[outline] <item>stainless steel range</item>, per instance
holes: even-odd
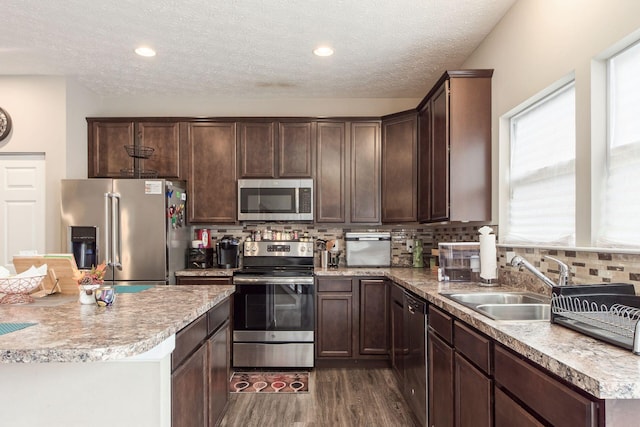
[[[243,250],[243,269],[234,273],[233,281],[236,288],[234,300],[233,367],[314,367],[314,308],[313,243],[296,241],[260,241],[258,242],[245,242]]]

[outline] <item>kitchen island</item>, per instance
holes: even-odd
[[[87,426],[115,425],[122,426],[171,426],[171,354],[175,345],[175,334],[212,308],[224,301],[235,291],[233,286],[158,286],[136,293],[119,294],[112,308],[78,304],[75,298],[60,299],[61,303],[0,306],[0,323],[33,323],[33,326],[0,336],[0,424],[16,426]]]
[[[591,338],[547,321],[495,321],[441,295],[440,292],[485,292],[495,290],[520,291],[524,289],[504,286],[493,288],[482,287],[474,283],[460,282],[438,282],[436,276],[428,270],[407,268],[359,268],[315,269],[316,277],[346,276],[361,277],[384,277],[420,296],[434,306],[470,325],[506,348],[541,367],[577,388],[596,398],[604,401],[606,409],[606,425],[632,425],[640,416],[640,358],[629,351]]]

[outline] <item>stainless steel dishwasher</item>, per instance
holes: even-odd
[[[404,326],[406,357],[404,361],[404,388],[403,393],[407,402],[422,426],[426,426],[428,418],[427,384],[427,305],[425,301],[405,291],[404,296]]]

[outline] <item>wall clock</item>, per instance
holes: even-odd
[[[4,140],[9,134],[11,131],[12,124],[11,119],[9,115],[6,111],[1,108],[0,109],[0,141]]]

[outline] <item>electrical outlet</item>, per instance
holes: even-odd
[[[407,239],[406,242],[406,250],[409,252],[413,252],[414,240],[412,239]]]

